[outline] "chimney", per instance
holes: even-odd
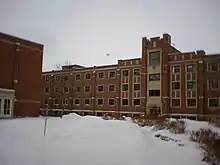
[[[164,33],[163,36],[164,41],[167,43],[171,44],[171,37],[168,33]]]

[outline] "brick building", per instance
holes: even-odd
[[[40,109],[40,102],[42,95],[42,71],[43,49],[43,45],[42,45],[29,41],[3,33],[0,33],[0,117],[25,116],[38,116]]]
[[[158,37],[147,39],[146,37],[142,38],[142,54],[141,58],[122,60],[118,60],[117,64],[105,66],[84,67],[79,65],[65,66],[61,70],[57,71],[44,72],[44,96],[42,99],[42,110],[49,109],[53,109],[53,114],[60,110],[65,109],[72,110],[81,114],[88,114],[103,115],[103,113],[111,115],[117,114],[131,116],[153,114],[160,114],[170,116],[186,116],[194,118],[207,116],[218,115],[220,111],[220,77],[218,76],[220,72],[220,56],[216,55],[207,55],[204,51],[200,50],[195,52],[181,52],[171,45],[171,36],[164,33],[162,38]]]

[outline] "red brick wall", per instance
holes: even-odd
[[[42,95],[42,70],[43,50],[43,46],[39,44],[34,43],[11,36],[0,33],[0,73],[1,79],[0,84],[0,88],[7,88],[16,90],[15,94],[18,101],[15,103],[14,116],[38,116],[40,108],[40,102]],[[14,80],[18,80],[17,84]],[[16,44],[18,42],[21,44]]]

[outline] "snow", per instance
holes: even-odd
[[[175,135],[166,130],[152,131],[152,127],[140,127],[132,122],[129,118],[128,121],[110,120],[104,120],[98,117],[88,116],[82,117],[75,114],[71,114],[62,118],[57,118],[49,117],[46,136],[43,135],[44,121],[43,117],[36,118],[10,119],[0,120],[0,164],[5,165],[61,165],[119,165],[178,165],[207,165],[202,160],[201,152],[197,147],[195,143],[189,141],[187,134],[181,134]],[[209,126],[207,123],[191,121],[187,120],[187,129],[191,130]],[[154,136],[158,134],[170,137],[179,141],[180,142],[164,141]],[[179,143],[184,144],[182,147],[178,146]]]

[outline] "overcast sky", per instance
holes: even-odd
[[[0,0],[0,31],[6,33],[44,44],[44,54],[43,71],[48,70],[55,69],[57,63],[64,64],[69,60],[73,64],[80,64],[86,66],[98,65],[116,63],[118,59],[141,57],[141,38],[145,36],[149,38],[151,37],[162,36],[163,32],[171,34],[173,43],[182,51],[192,51],[204,49],[207,53],[216,53],[220,52],[220,0],[125,0],[32,0]],[[108,52],[111,56],[105,56]]]

